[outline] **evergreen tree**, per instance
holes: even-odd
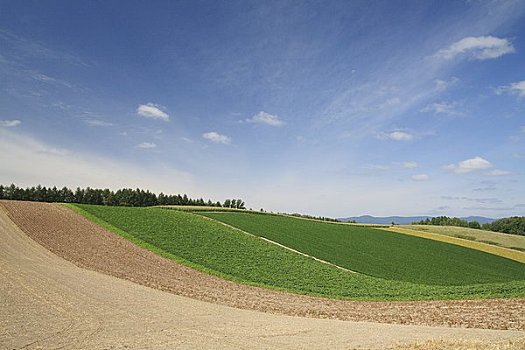
[[[214,203],[210,200],[205,201],[203,198],[195,199],[190,198],[186,195],[166,195],[161,192],[158,196],[148,190],[124,188],[118,190],[114,192],[109,189],[97,189],[89,187],[83,188],[77,187],[75,192],[66,187],[59,189],[55,186],[51,188],[39,185],[35,187],[20,188],[13,184],[9,186],[0,185],[0,199],[23,200],[47,202],[57,202],[102,205],[133,206],[177,205],[222,206],[219,201]],[[229,199],[225,201],[225,207],[244,209],[244,203],[241,199],[235,200]]]

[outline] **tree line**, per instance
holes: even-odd
[[[321,216],[314,216],[306,214],[294,213],[290,214],[286,214],[288,215],[303,218],[316,220],[332,222],[340,222],[340,220],[333,218]]]
[[[449,226],[467,227],[480,229],[481,227],[480,223],[476,221],[469,221],[455,217],[439,216],[425,219],[418,222],[414,222],[411,224],[426,225]]]
[[[521,235],[525,235],[525,217],[512,216],[514,217],[511,217],[499,219],[491,223],[483,225],[483,228],[489,230],[499,232],[514,234]]]
[[[521,217],[515,216],[496,220],[491,223],[486,223],[481,225],[476,221],[468,221],[455,217],[440,216],[438,217],[428,218],[421,221],[412,223],[412,224],[423,225],[452,226],[466,227],[486,230],[505,233],[521,235],[525,235],[525,217]]]
[[[67,187],[60,188],[54,187],[36,186],[24,188],[12,184],[9,186],[0,185],[0,199],[19,200],[46,202],[56,202],[116,206],[134,206],[141,207],[159,205],[207,206],[245,209],[245,203],[240,199],[227,199],[222,203],[218,201],[214,202],[210,200],[205,201],[203,198],[195,199],[189,198],[186,194],[168,195],[163,193],[157,194],[153,193],[148,190],[125,188],[114,191],[107,189],[100,189],[87,187],[83,188],[77,187],[75,192]]]

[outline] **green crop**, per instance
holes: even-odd
[[[521,281],[460,286],[431,286],[399,281],[388,280],[344,271],[290,251],[193,213],[157,208],[141,208],[75,205],[76,210],[92,220],[150,250],[198,269],[232,280],[248,284],[273,288],[304,294],[359,300],[425,300],[525,296],[525,282]]]
[[[216,219],[255,235],[264,237],[312,256],[317,257],[348,269],[365,274],[386,279],[406,281],[420,284],[443,285],[468,285],[472,284],[506,282],[516,280],[525,280],[525,264],[487,253],[438,241],[370,228],[303,220],[282,216],[255,215],[248,213],[202,213],[201,215]]]

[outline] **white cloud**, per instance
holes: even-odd
[[[97,127],[106,127],[113,126],[113,123],[103,121],[95,119],[90,119],[83,121],[90,126]]]
[[[365,169],[374,170],[388,170],[391,168],[387,165],[375,164],[369,164],[364,166]]]
[[[387,139],[397,141],[409,141],[413,139],[414,135],[407,132],[401,131],[392,131],[394,132],[384,133],[380,133],[377,138],[383,139]]]
[[[148,189],[155,192],[178,193],[183,190],[189,194],[203,196],[200,186],[195,185],[190,174],[162,164],[152,164],[147,167],[126,162],[119,159],[62,149],[54,145],[47,144],[31,137],[10,131],[0,129],[0,164],[9,164],[0,168],[0,183],[14,183],[20,186],[32,186],[39,184],[47,186],[89,187],[118,189],[123,187]]]
[[[450,171],[459,174],[469,173],[475,171],[484,170],[492,167],[492,164],[488,161],[478,156],[473,158],[461,161],[456,164],[450,164],[443,167],[444,170]]]
[[[161,109],[166,109],[162,106],[157,104],[150,103],[146,103],[148,104],[143,104],[139,105],[136,111],[138,115],[139,115],[146,118],[157,119],[165,121],[169,121],[169,115]]]
[[[250,123],[265,124],[271,126],[278,127],[283,125],[285,123],[276,115],[274,115],[261,111],[255,115],[251,118],[245,120],[245,121]]]
[[[149,149],[156,148],[156,144],[155,143],[147,142],[143,142],[135,146],[136,148],[143,149]]]
[[[440,102],[432,103],[420,110],[422,112],[438,114],[455,115],[463,115],[463,113],[456,110],[456,108],[458,104],[457,102],[447,102],[444,101]]]
[[[35,150],[36,153],[49,155],[61,157],[67,156],[71,154],[69,150],[53,147],[42,146]]]
[[[419,174],[411,176],[411,179],[415,181],[426,181],[430,179],[429,175],[425,174]]]
[[[460,80],[456,77],[452,77],[451,79],[447,81],[438,79],[434,81],[435,83],[435,90],[438,92],[443,92],[445,91],[452,86],[456,84]]]
[[[501,176],[507,176],[512,174],[510,173],[512,172],[503,170],[495,169],[487,173],[488,176],[498,177]]]
[[[15,127],[21,124],[21,121],[19,120],[0,120],[0,127],[4,127],[8,128],[11,127]]]
[[[479,60],[494,59],[507,54],[515,52],[515,50],[512,44],[509,40],[490,36],[482,36],[478,37],[466,37],[454,43],[447,48],[439,50],[436,54],[437,57],[448,60],[452,59],[459,55],[467,55],[471,59]]]
[[[212,141],[210,142],[225,144],[230,144],[231,142],[231,138],[227,136],[219,134],[219,133],[212,131],[213,132],[208,132],[203,134],[202,137],[206,139]]]
[[[401,164],[403,168],[410,169],[412,169],[417,168],[418,164],[416,162],[410,161],[408,162],[404,162]]]
[[[507,93],[516,95],[520,97],[525,97],[525,80],[522,81],[513,83],[505,86],[501,86],[496,89],[496,94],[500,95],[504,93]]]

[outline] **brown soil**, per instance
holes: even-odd
[[[109,232],[65,207],[55,204],[12,201],[0,201],[0,207],[4,207],[11,219],[30,237],[49,250],[80,267],[96,271],[174,294],[233,307],[286,315],[345,320],[435,326],[443,326],[513,330],[525,330],[525,299],[508,299],[418,302],[358,302],[337,300],[292,294],[234,283],[200,272],[154,254],[137,246],[122,238]]]

